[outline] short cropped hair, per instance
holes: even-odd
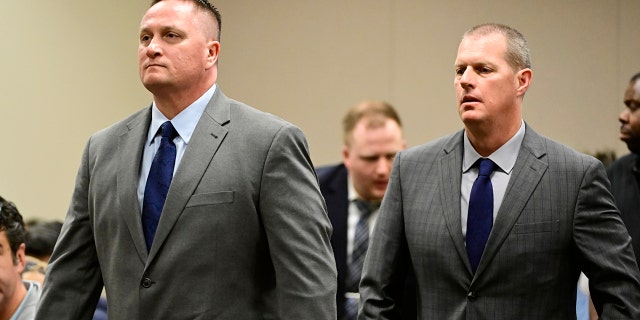
[[[526,68],[531,68],[531,64],[530,53],[527,40],[525,38],[519,31],[507,25],[495,23],[488,23],[475,26],[464,33],[463,38],[470,36],[479,35],[501,34],[506,37],[507,50],[505,59],[512,68],[517,71]]]
[[[348,110],[343,119],[343,142],[348,147],[351,143],[352,133],[356,125],[361,119],[366,118],[368,119],[367,127],[375,128],[383,126],[386,120],[389,119],[395,121],[400,128],[402,125],[400,118],[393,106],[386,102],[382,101],[364,101]]]
[[[190,1],[196,5],[196,7],[208,13],[215,19],[217,26],[217,40],[220,41],[221,35],[221,15],[218,9],[214,6],[207,0],[186,0]],[[151,7],[156,4],[163,0],[153,0],[151,3]]]

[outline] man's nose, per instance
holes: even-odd
[[[473,84],[475,80],[475,75],[472,69],[468,67],[464,69],[459,78],[459,82],[462,87],[466,87],[473,86]]]

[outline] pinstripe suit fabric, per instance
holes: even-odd
[[[591,293],[596,307],[602,314],[602,318],[640,319],[640,273],[633,257],[630,239],[608,190],[609,185],[603,165],[594,158],[579,153],[536,133],[527,125],[525,136],[501,206],[476,273],[472,273],[461,230],[460,193],[463,150],[463,131],[458,132],[430,143],[403,151],[396,156],[388,189],[382,204],[365,263],[361,285],[363,309],[358,319],[387,319],[395,304],[387,296],[386,288],[393,287],[398,264],[412,263],[417,278],[419,319],[575,319],[576,283],[581,270],[591,279]]]

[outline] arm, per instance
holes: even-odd
[[[265,162],[260,193],[260,210],[269,245],[276,276],[279,319],[336,319],[336,269],[330,242],[332,229],[327,216],[325,204],[319,189],[316,176],[308,153],[306,141],[303,134],[299,129],[287,125],[279,130],[274,137]]]
[[[640,275],[631,246],[631,239],[623,223],[617,210],[612,196],[608,190],[609,185],[604,168],[601,163],[594,160],[586,171],[578,196],[574,224],[574,238],[579,256],[578,260],[583,271],[589,279],[590,294],[595,308],[603,319],[640,319]]]
[[[401,152],[396,157],[391,174],[389,184],[379,212],[365,261],[362,279],[360,284],[361,308],[359,315],[359,320],[370,319],[394,319],[397,312],[396,296],[403,284],[405,278],[406,266],[410,264],[406,247],[404,227],[402,195],[400,179],[401,173]]]
[[[91,319],[93,315],[103,284],[90,225],[89,214],[88,192],[90,179],[89,166],[89,142],[85,148],[70,206],[60,235],[49,263],[42,294],[35,319],[41,320],[50,319],[54,320],[69,319]]]

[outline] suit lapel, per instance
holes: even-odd
[[[343,279],[342,275],[346,274],[347,264],[347,230],[349,209],[348,190],[348,172],[342,163],[339,168],[327,185],[327,190],[325,199],[327,207],[328,214],[333,227],[332,240],[333,249],[339,276]]]
[[[227,134],[227,130],[222,126],[230,122],[230,105],[229,101],[218,88],[198,122],[191,139],[172,181],[161,216],[155,238],[149,254],[148,264],[155,256],[183,211],[187,203],[208,167],[213,157]]]
[[[480,263],[476,272],[476,276],[484,271],[510,233],[523,210],[525,206],[548,167],[548,163],[542,158],[547,154],[541,137],[529,127],[527,125],[524,138],[506,190],[505,195],[481,259]]]
[[[443,204],[444,212],[444,216],[448,230],[456,249],[461,259],[465,264],[469,270],[471,270],[466,251],[461,229],[461,221],[460,202],[463,148],[462,131],[453,135],[450,140],[445,143],[443,155],[440,159],[440,184],[442,187],[440,193],[440,198]]]
[[[141,218],[141,210],[137,195],[137,190],[139,179],[142,154],[148,131],[150,120],[150,108],[147,108],[131,120],[127,125],[128,130],[119,136],[118,149],[117,189],[121,210],[114,214],[121,214],[131,235],[139,257],[143,263],[147,258],[147,250],[142,230]]]

